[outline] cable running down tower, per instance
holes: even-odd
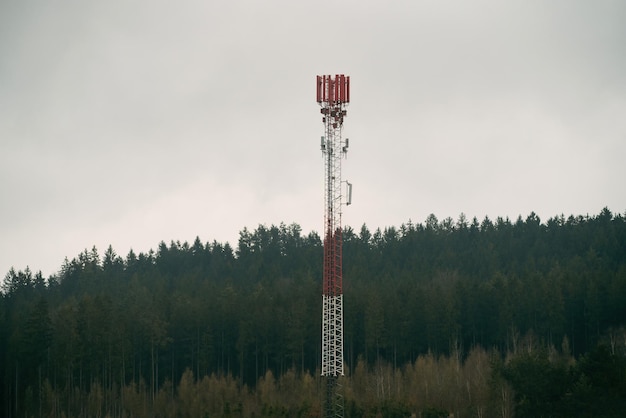
[[[347,113],[346,109],[350,96],[350,76],[337,75],[333,78],[329,75],[317,76],[317,101],[320,106],[325,135],[321,137],[321,150],[324,157],[324,179],[325,197],[323,283],[322,296],[322,320],[321,375],[326,378],[326,398],[324,404],[325,418],[338,418],[343,417],[344,406],[342,389],[338,378],[344,375],[343,350],[343,304],[342,281],[342,229],[341,220],[343,199],[342,192],[341,161],[348,151],[349,139],[342,140],[343,121]],[[345,182],[347,186],[347,205],[351,204],[351,183]]]

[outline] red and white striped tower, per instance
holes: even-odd
[[[325,175],[324,181],[325,195],[323,283],[322,296],[322,344],[321,375],[326,378],[325,417],[343,417],[343,394],[337,378],[344,375],[343,354],[343,305],[342,282],[342,229],[341,220],[343,199],[342,192],[341,162],[348,149],[348,139],[342,140],[343,121],[346,115],[346,106],[349,102],[350,92],[350,79],[343,75],[325,75],[317,77],[317,102],[320,103],[325,135],[321,139],[321,148],[325,163],[324,171]],[[348,193],[346,204],[350,204],[351,185],[346,182]]]

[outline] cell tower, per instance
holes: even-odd
[[[333,78],[329,75],[317,76],[317,102],[320,103],[325,135],[321,137],[321,148],[324,160],[325,213],[324,224],[325,232],[323,245],[324,249],[322,301],[322,326],[321,375],[326,378],[326,398],[324,404],[325,417],[343,417],[344,405],[342,389],[338,378],[344,375],[343,354],[343,305],[342,282],[342,231],[341,220],[343,199],[342,192],[341,161],[348,151],[349,139],[342,140],[343,121],[346,114],[346,106],[349,102],[350,92],[350,83],[349,76],[337,75]],[[347,205],[351,204],[351,184],[347,182]]]

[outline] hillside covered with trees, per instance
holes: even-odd
[[[524,219],[438,219],[432,214],[425,221],[377,230],[344,228],[345,361],[348,373],[344,380],[347,417],[441,416],[472,417],[597,416],[619,416],[626,409],[626,219],[605,209],[595,216],[558,216],[542,222],[533,212]],[[113,248],[87,250],[63,264],[58,274],[46,278],[28,269],[8,271],[3,281],[0,302],[0,403],[2,416],[88,417],[319,416],[323,389],[319,376],[320,346],[322,243],[318,233],[304,235],[297,224],[241,230],[237,247],[217,242],[161,242],[155,251],[118,255]]]

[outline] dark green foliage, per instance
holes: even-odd
[[[449,414],[448,412],[444,410],[431,407],[422,411],[421,416],[423,418],[446,418],[450,415]]]
[[[611,353],[607,345],[601,345],[585,355],[578,363],[574,371],[577,379],[571,390],[571,403],[573,411],[587,416],[602,417],[622,417],[626,408],[626,359],[623,355]]]
[[[549,360],[547,350],[538,350],[519,354],[506,365],[502,371],[503,377],[510,382],[515,392],[516,417],[520,418],[531,417],[561,417],[568,401],[566,396],[572,385],[572,376],[566,364],[557,363]]]
[[[516,417],[569,417],[573,416],[596,417],[621,417],[626,406],[626,357],[619,354],[612,354],[606,345],[599,345],[574,364],[567,364],[557,358],[551,358],[546,350],[519,353],[513,357],[509,363],[500,370],[501,375],[510,382],[515,392],[515,405]]]
[[[399,402],[385,401],[380,408],[380,413],[383,417],[390,418],[405,418],[411,416],[411,412],[407,406]]]
[[[353,400],[349,400],[351,401],[348,401],[345,407],[345,414],[346,418],[363,418],[365,413],[363,408],[361,406],[357,405],[355,401]]]
[[[9,270],[3,282],[0,300],[0,394],[3,416],[37,415],[51,393],[60,394],[53,404],[57,411],[77,416],[86,404],[85,393],[119,393],[122,387],[142,388],[152,401],[167,402],[161,389],[169,384],[174,394],[186,368],[199,380],[206,376],[232,376],[238,386],[252,388],[269,372],[280,378],[289,370],[316,376],[320,354],[322,243],[316,232],[304,236],[299,225],[282,225],[242,230],[236,250],[227,243],[160,243],[155,251],[119,257],[110,246],[101,257],[95,247],[64,263],[59,274],[45,279],[38,272]],[[525,219],[467,220],[462,214],[457,222],[429,215],[424,224],[408,224],[371,231],[364,225],[356,231],[347,226],[344,231],[345,355],[348,370],[355,370],[359,356],[370,366],[385,361],[397,369],[416,360],[422,354],[464,356],[473,347],[480,346],[520,354],[521,336],[532,335],[541,347],[560,344],[566,336],[570,352],[580,359],[575,370],[551,360],[546,352],[536,351],[529,357],[516,357],[503,367],[503,374],[516,388],[521,413],[534,414],[538,404],[552,402],[554,409],[578,399],[580,411],[588,410],[590,400],[602,395],[607,416],[622,403],[623,383],[623,335],[626,317],[626,219],[605,209],[595,217],[556,216],[543,224],[533,212]],[[346,403],[346,414],[364,417],[375,409],[385,416],[406,414],[401,403],[391,403],[368,407]],[[102,395],[103,411],[118,409],[122,398]],[[272,414],[309,414],[268,402]],[[611,357],[590,350],[611,338]],[[140,410],[146,402],[129,394],[123,401]],[[236,417],[238,409],[232,403],[222,412]]]

